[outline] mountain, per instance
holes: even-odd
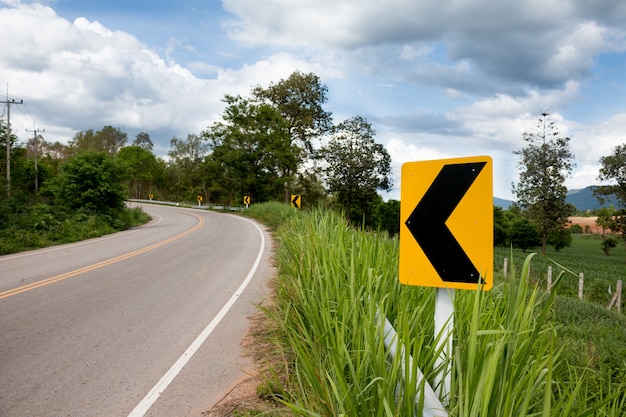
[[[599,202],[598,199],[594,196],[593,191],[596,186],[589,186],[583,189],[569,190],[565,201],[574,205],[579,211],[596,210],[605,207],[609,207],[611,204],[618,208],[618,200],[614,197],[608,198],[602,206]],[[515,202],[495,197],[493,197],[494,205],[502,208],[506,210]]]
[[[506,210],[513,204],[513,201],[503,199],[495,197],[493,197],[493,202],[494,206],[498,206]]]
[[[565,201],[574,205],[579,211],[594,210],[604,207],[608,207],[612,204],[616,207],[618,206],[618,202],[616,198],[612,196],[606,200],[604,204],[600,204],[597,198],[592,194],[596,186],[589,186],[583,189],[569,190]]]

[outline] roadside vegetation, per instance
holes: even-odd
[[[398,240],[382,234],[353,229],[342,216],[331,211],[291,211],[276,215],[286,219],[276,232],[278,246],[276,260],[279,271],[274,305],[266,309],[268,323],[264,337],[273,343],[270,360],[272,366],[259,387],[260,395],[271,397],[297,415],[422,415],[414,412],[413,398],[421,392],[416,369],[388,356],[383,343],[382,317],[386,315],[398,332],[398,343],[405,348],[430,383],[434,381],[437,338],[434,334],[434,289],[402,286],[397,277]],[[623,315],[609,311],[603,306],[561,294],[561,288],[572,276],[556,272],[553,292],[548,294],[524,271],[533,270],[540,255],[530,256],[516,249],[513,253],[514,272],[506,279],[496,267],[496,283],[490,292],[458,291],[455,303],[454,353],[452,357],[452,386],[447,410],[451,416],[507,415],[582,416],[621,416],[626,405],[624,380],[626,364],[626,321]],[[570,249],[576,251],[578,238]]]

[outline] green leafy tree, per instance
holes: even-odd
[[[73,210],[83,210],[107,215],[123,209],[126,196],[125,177],[125,171],[115,158],[103,152],[82,152],[68,159],[62,166],[60,175],[53,178],[45,184],[46,189],[54,195],[57,204],[65,206]]]
[[[565,178],[571,173],[573,156],[569,149],[569,138],[561,136],[554,122],[548,120],[549,113],[542,113],[535,132],[523,133],[523,140],[528,143],[527,147],[514,153],[520,156],[519,167],[521,172],[518,184],[512,188],[518,202],[526,211],[528,216],[538,227],[542,245],[542,253],[545,254],[548,241],[548,236],[552,233],[557,233],[567,225],[567,221],[571,208],[565,201],[567,189],[564,185]]]
[[[377,190],[389,190],[392,184],[390,178],[391,170],[390,166],[391,160],[390,156],[383,146],[375,142],[374,138],[375,132],[365,118],[357,116],[343,122],[334,128],[328,145],[321,149],[320,154],[326,164],[323,170],[328,191],[332,194],[343,208],[350,220],[357,222],[365,221],[366,225],[371,220],[373,212],[373,206],[377,198]]]
[[[615,147],[611,155],[601,157],[600,160],[601,167],[599,173],[598,180],[605,182],[611,182],[614,184],[606,185],[597,186],[594,191],[602,203],[604,201],[603,197],[614,195],[618,200],[622,208],[626,208],[626,143]]]
[[[602,235],[604,236],[607,230],[612,231],[615,226],[616,228],[616,211],[613,205],[609,207],[603,207],[599,210],[597,214],[596,225],[602,229]]]
[[[239,96],[226,96],[224,100],[227,106],[220,122],[216,122],[203,133],[203,137],[208,140],[212,153],[209,158],[209,165],[218,182],[221,183],[230,197],[234,193],[238,197],[249,194],[256,201],[265,201],[278,198],[286,182],[291,181],[298,162],[298,148],[291,143],[287,122],[272,105],[250,101]]]
[[[527,219],[519,218],[512,223],[509,232],[509,239],[514,246],[521,248],[524,252],[530,248],[534,247],[540,244],[541,239],[535,224]]]
[[[378,215],[379,219],[379,224],[381,229],[387,231],[390,237],[392,237],[399,234],[400,226],[400,201],[391,199],[379,206],[379,211]]]
[[[84,151],[106,152],[111,155],[117,154],[127,141],[127,134],[123,132],[118,128],[114,128],[111,126],[105,126],[103,129],[94,133],[92,129],[85,131],[78,132],[70,142],[70,148],[76,153]]]
[[[553,247],[558,252],[563,248],[571,246],[572,240],[572,231],[568,228],[558,228],[550,231],[547,238],[547,243]]]
[[[173,183],[174,196],[176,200],[182,199],[191,200],[195,200],[198,194],[204,194],[206,189],[206,178],[204,174],[202,163],[208,152],[208,146],[200,135],[194,134],[188,134],[186,139],[172,138],[170,142],[170,150],[168,150],[170,179]]]
[[[323,106],[327,101],[328,88],[323,84],[318,76],[312,73],[304,74],[296,70],[286,80],[282,79],[277,83],[273,83],[265,89],[258,86],[253,90],[253,94],[256,99],[266,102],[274,106],[286,121],[289,135],[289,141],[288,148],[299,150],[293,154],[298,158],[294,172],[285,173],[288,178],[293,178],[296,169],[300,167],[307,158],[314,151],[313,138],[322,136],[332,128],[332,120],[331,113],[324,110]],[[289,181],[285,185],[285,196],[287,202],[289,198]]]
[[[601,157],[600,161],[601,167],[599,173],[598,179],[603,182],[610,182],[610,184],[598,186],[594,191],[599,199],[602,204],[607,196],[613,196],[617,199],[619,206],[616,210],[609,215],[601,216],[604,223],[602,227],[610,228],[614,233],[620,233],[625,240],[626,238],[626,143],[615,147],[611,155]]]
[[[156,184],[164,175],[162,164],[159,164],[155,155],[148,149],[138,146],[128,146],[122,148],[118,153],[117,157],[121,164],[125,169],[128,176],[128,181],[129,195],[133,198],[139,199],[144,198],[156,188]]]
[[[139,132],[136,136],[135,140],[133,142],[133,146],[137,146],[141,148],[145,149],[149,151],[152,151],[154,146],[152,141],[148,133],[144,132]]]
[[[502,246],[506,244],[508,239],[508,235],[507,231],[509,227],[506,217],[502,208],[498,206],[494,206],[494,215],[493,219],[494,223],[494,246]]]
[[[616,237],[611,235],[607,236],[604,236],[601,245],[604,255],[609,256],[610,256],[610,251],[611,249],[616,247],[618,243],[618,241]]]

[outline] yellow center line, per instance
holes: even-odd
[[[172,242],[190,234],[198,230],[204,225],[205,221],[202,217],[192,214],[195,217],[200,221],[194,227],[184,232],[154,244],[126,254],[107,260],[46,279],[29,284],[9,290],[0,293],[0,299],[7,298],[16,295],[44,286],[64,280],[102,267],[107,266],[152,250]]]

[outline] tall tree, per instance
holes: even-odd
[[[74,210],[84,210],[97,213],[106,214],[121,210],[124,206],[124,200],[126,196],[126,189],[124,185],[125,175],[124,169],[120,165],[115,158],[103,152],[96,152],[86,151],[73,156],[62,166],[60,174],[46,183],[47,189],[55,196],[58,203]]]
[[[219,182],[225,186],[228,193],[234,192],[237,196],[250,195],[257,201],[261,201],[278,198],[277,194],[284,187],[284,183],[291,180],[290,176],[296,169],[298,149],[291,143],[286,121],[272,105],[247,100],[239,96],[226,96],[224,100],[227,105],[221,120],[211,126],[202,134],[209,142],[212,153],[210,157],[214,175],[219,175]]]
[[[259,86],[253,89],[253,94],[257,99],[265,101],[273,105],[286,121],[290,140],[289,147],[295,145],[299,151],[297,155],[298,159],[296,169],[298,169],[313,151],[313,138],[326,134],[332,128],[332,120],[331,113],[324,110],[323,106],[327,101],[327,95],[328,89],[326,85],[322,84],[320,78],[313,73],[304,74],[297,70],[286,79],[282,79],[276,84],[271,83],[269,87],[264,89]],[[289,184],[286,183],[285,192],[286,202],[289,198]],[[287,175],[293,177],[294,171]]]
[[[105,152],[111,155],[115,155],[125,144],[127,140],[127,134],[123,132],[118,128],[114,128],[111,126],[105,126],[103,129],[94,133],[92,129],[85,131],[78,132],[70,142],[70,146],[74,151],[75,154],[82,151],[88,151]]]
[[[598,186],[594,191],[601,202],[604,202],[605,198],[609,196],[614,196],[617,200],[619,207],[611,213],[605,216],[601,216],[605,226],[615,232],[621,233],[626,240],[626,143],[614,147],[612,155],[600,157],[600,167],[598,179],[603,182],[608,182],[609,184]]]
[[[136,136],[135,140],[133,141],[133,145],[136,146],[140,147],[147,150],[152,151],[154,146],[152,141],[148,133],[144,132],[139,132]]]
[[[202,162],[208,151],[208,146],[205,142],[202,137],[196,134],[188,134],[186,139],[172,138],[170,142],[170,148],[168,155],[170,159],[169,166],[170,171],[174,174],[174,186],[176,199],[195,199],[195,195],[202,192],[206,188],[205,179],[202,172]]]
[[[537,225],[542,244],[542,253],[545,254],[549,235],[559,234],[565,227],[572,208],[565,201],[567,190],[564,184],[566,178],[571,172],[573,165],[573,156],[569,149],[570,138],[561,136],[554,122],[549,120],[548,113],[544,112],[539,119],[535,131],[523,134],[522,139],[527,143],[527,147],[513,153],[520,156],[518,164],[520,171],[520,177],[517,186],[513,185],[513,192],[516,196],[518,202],[526,211],[530,219]]]
[[[334,128],[328,145],[322,148],[320,153],[326,164],[323,169],[326,184],[329,191],[343,207],[350,219],[356,221],[362,221],[364,216],[366,224],[371,221],[372,211],[377,200],[377,191],[391,189],[391,158],[385,148],[374,140],[375,132],[368,121],[359,115],[343,122]]]
[[[147,149],[140,146],[126,146],[121,149],[117,156],[118,159],[125,169],[128,176],[129,195],[133,198],[139,199],[142,198],[147,198],[148,194],[156,189],[156,182],[165,174],[162,170],[162,165],[158,163],[157,159],[154,154]]]

